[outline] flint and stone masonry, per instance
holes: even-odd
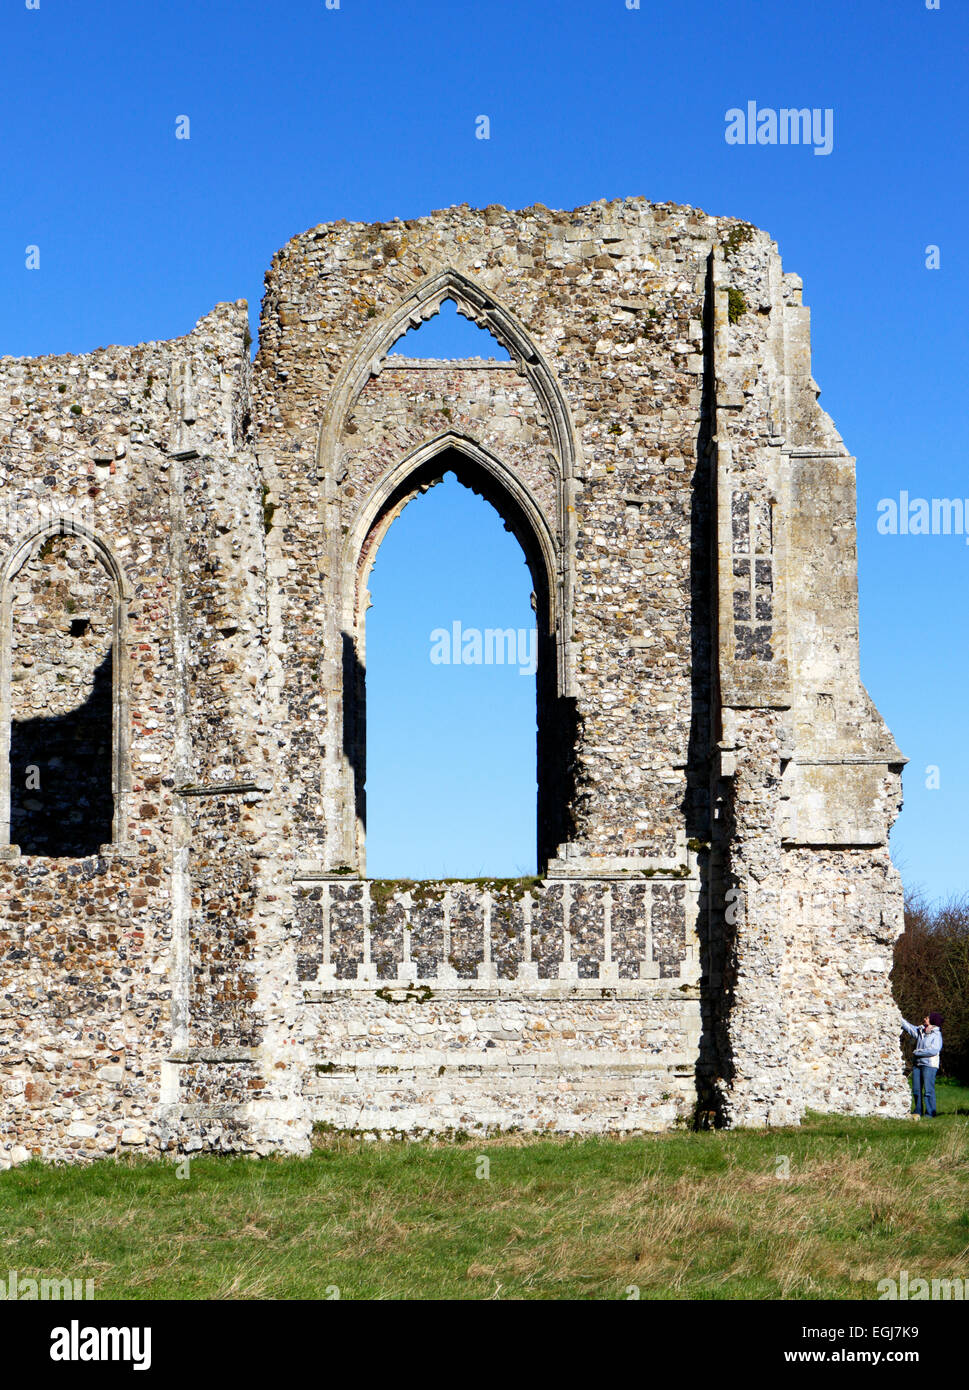
[[[245,301],[219,305],[184,338],[68,356],[0,360],[0,702],[5,754],[0,760],[0,1163],[198,1149],[306,1152],[314,1122],[372,1130],[652,1130],[702,1119],[734,1125],[796,1124],[806,1109],[900,1116],[908,1109],[889,974],[902,897],[887,845],[904,761],[859,679],[853,460],[817,400],[801,286],[766,234],[738,220],[634,198],[563,210],[452,207],[409,222],[319,225],[282,248],[267,275],[258,353],[251,362]],[[365,623],[368,575],[383,534],[408,501],[450,471],[493,504],[520,541],[532,574],[538,618],[538,878],[533,881],[375,882],[365,868]],[[449,300],[504,345],[512,359],[435,362],[386,356],[394,342]]]

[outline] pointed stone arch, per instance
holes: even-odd
[[[344,625],[356,622],[360,599],[360,584],[364,584],[377,549],[391,523],[411,498],[437,481],[454,465],[443,461],[450,454],[467,460],[472,467],[465,470],[469,485],[490,501],[519,541],[533,571],[540,565],[549,629],[557,632],[559,595],[556,579],[561,567],[560,546],[536,498],[511,469],[482,444],[456,431],[447,431],[419,445],[385,473],[368,498],[345,539],[342,560],[343,573],[356,575],[356,582],[344,595]],[[474,487],[475,476],[483,487]]]
[[[0,759],[0,857],[15,857],[20,851],[10,840],[11,813],[10,746],[12,727],[11,675],[12,671],[13,585],[18,574],[31,557],[49,540],[61,536],[74,536],[83,540],[93,553],[93,562],[102,566],[109,580],[111,592],[111,789],[113,804],[111,843],[118,844],[123,840],[127,821],[127,801],[130,790],[130,769],[127,656],[125,638],[128,606],[132,596],[132,590],[122,565],[112,547],[95,531],[72,516],[56,516],[34,526],[13,543],[0,570],[0,729],[3,741]]]
[[[454,267],[445,267],[423,278],[365,333],[336,379],[321,425],[318,460],[323,477],[333,465],[346,413],[371,376],[378,373],[389,350],[402,335],[435,315],[445,300],[452,300],[460,313],[488,331],[508,350],[520,373],[528,379],[547,415],[563,483],[573,477],[579,447],[567,402],[553,371],[528,333],[513,314],[494,294]]]
[[[344,539],[340,567],[343,578],[341,637],[343,654],[341,803],[344,808],[344,861],[363,871],[365,860],[366,705],[366,613],[369,606],[367,579],[381,541],[409,501],[453,471],[460,482],[491,504],[520,544],[533,581],[538,635],[536,772],[538,785],[537,854],[540,867],[552,859],[570,831],[574,737],[574,702],[561,694],[559,651],[561,588],[556,579],[561,570],[560,546],[540,506],[519,477],[480,443],[450,430],[422,443],[388,470],[370,494]]]
[[[19,539],[11,549],[0,573],[0,584],[4,591],[36,548],[50,538],[61,535],[76,535],[83,538],[93,547],[115,584],[118,596],[128,602],[132,592],[124,571],[113,549],[100,535],[85,524],[70,516],[59,516],[34,526]]]
[[[557,483],[557,517],[549,519],[555,540],[556,569],[554,579],[558,694],[563,698],[574,696],[574,675],[571,657],[571,604],[574,502],[572,481],[578,460],[578,439],[566,399],[554,372],[521,322],[494,294],[454,267],[444,267],[426,276],[364,333],[335,381],[320,426],[317,465],[321,483],[321,524],[330,541],[330,574],[336,577],[341,559],[335,539],[339,531],[335,510],[342,458],[342,432],[348,412],[370,378],[379,374],[389,349],[404,333],[435,315],[445,300],[453,300],[459,312],[490,332],[508,350],[519,373],[528,381],[544,414],[550,432]],[[340,593],[330,595],[342,607]]]
[[[359,607],[359,561],[392,519],[385,510],[392,497],[398,506],[453,465],[439,467],[445,455],[458,461],[457,475],[488,498],[519,537],[534,574],[541,574],[548,639],[541,670],[546,685],[539,697],[553,713],[546,722],[559,730],[559,745],[553,747],[550,734],[539,760],[549,771],[539,777],[540,863],[554,856],[556,845],[570,839],[576,708],[571,640],[571,605],[574,506],[572,481],[578,461],[577,436],[563,392],[549,364],[518,318],[488,290],[454,267],[442,267],[425,276],[365,330],[334,381],[320,425],[316,470],[320,480],[321,590],[325,643],[339,664],[329,700],[320,792],[326,816],[323,839],[329,866],[364,866],[363,753],[365,734],[365,670]],[[369,380],[382,371],[387,352],[404,333],[436,314],[447,298],[467,317],[490,332],[508,350],[518,374],[528,382],[548,431],[555,506],[543,509],[514,471],[477,442],[455,433],[428,439],[393,464],[350,515],[344,514],[342,490],[350,480],[347,475],[344,430],[349,412]]]

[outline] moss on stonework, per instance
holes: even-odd
[[[543,881],[536,877],[516,879],[504,879],[482,880],[482,886],[491,894],[493,901],[493,916],[500,920],[510,921],[512,906],[523,899],[526,893],[538,894],[544,890]]]
[[[543,881],[537,877],[507,879],[487,878],[464,879],[448,878],[433,881],[395,880],[369,880],[371,900],[378,917],[385,915],[392,900],[399,895],[409,892],[414,907],[419,909],[442,900],[449,886],[465,886],[488,892],[498,901],[498,916],[506,915],[512,903],[520,901],[526,893],[539,894],[544,888]]]
[[[455,882],[472,882],[487,890],[494,896],[505,896],[514,901],[520,901],[524,896],[526,892],[538,893],[544,890],[544,881],[538,877],[523,877],[523,878],[459,880],[451,880]]]
[[[273,527],[273,517],[276,510],[276,505],[268,501],[270,490],[267,484],[261,484],[261,504],[262,508],[265,534],[268,535]]]
[[[382,987],[376,990],[376,997],[385,1002],[394,1004],[411,1003],[425,1003],[433,997],[433,992],[430,986],[423,984],[410,986]]]
[[[384,916],[392,900],[400,894],[410,893],[414,907],[422,908],[433,902],[442,901],[445,891],[444,884],[402,879],[400,880],[370,880],[371,901],[378,916]]]
[[[738,222],[722,239],[721,244],[725,257],[730,258],[743,246],[751,241],[755,230],[752,224],[744,222]]]
[[[737,288],[730,286],[728,290],[728,319],[731,324],[736,323],[747,311],[748,306],[744,294]]]

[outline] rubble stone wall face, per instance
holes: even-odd
[[[452,208],[404,223],[332,223],[293,238],[267,272],[258,354],[251,364],[245,303],[219,305],[186,338],[71,357],[0,359],[0,715],[9,747],[0,775],[4,845],[0,846],[0,1161],[210,1148],[304,1152],[313,1122],[405,1131],[496,1126],[580,1131],[660,1128],[704,1110],[731,1124],[795,1123],[808,1106],[859,1113],[903,1114],[905,1095],[888,972],[900,921],[900,886],[886,849],[904,761],[858,678],[853,461],[820,406],[810,370],[808,310],[766,233],[695,210],[628,199],[567,211]],[[521,542],[534,579],[539,629],[539,881],[381,885],[366,879],[364,820],[367,578],[382,537],[408,500],[450,470],[494,504]],[[390,346],[448,299],[497,338],[512,360],[441,363],[387,356]]]

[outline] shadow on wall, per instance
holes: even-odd
[[[721,736],[719,707],[718,658],[715,599],[718,588],[715,547],[717,506],[714,440],[716,424],[715,369],[713,358],[715,296],[712,253],[708,260],[704,307],[704,356],[700,424],[696,440],[696,464],[691,504],[691,627],[692,707],[688,757],[688,792],[684,808],[687,837],[710,847],[697,856],[705,907],[700,918],[701,992],[701,1032],[696,1069],[697,1108],[694,1122],[698,1128],[723,1123],[722,1096],[735,1075],[729,1026],[732,980],[725,906],[732,827],[730,801],[726,799],[720,819],[715,816],[718,785],[713,779],[714,746]]]
[[[96,669],[91,694],[80,706],[66,714],[11,722],[10,752],[11,843],[19,846],[22,854],[56,857],[85,857],[97,854],[101,846],[112,841],[113,803],[112,773],[113,699],[113,648]]]

